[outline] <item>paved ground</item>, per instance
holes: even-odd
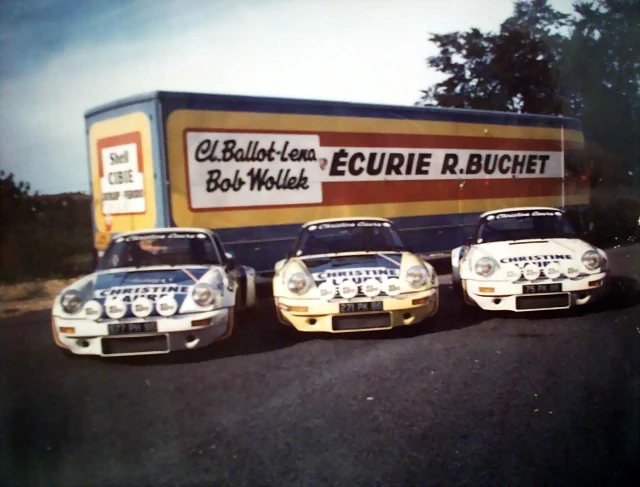
[[[490,485],[627,486],[639,472],[640,310],[637,282],[640,278],[640,246],[612,250],[619,296],[606,307],[588,313],[500,316],[471,312],[449,302],[450,293],[443,284],[443,306],[436,320],[424,327],[370,335],[315,336],[283,334],[269,313],[262,322],[248,325],[233,339],[207,351],[143,360],[68,359],[52,344],[47,313],[33,313],[0,322],[1,389],[2,485],[83,486],[315,486]]]

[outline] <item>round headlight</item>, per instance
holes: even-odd
[[[123,301],[123,300],[116,296],[109,296],[105,301],[104,305],[105,311],[108,317],[115,320],[123,318],[127,313],[127,303]]]
[[[600,267],[601,263],[599,254],[593,250],[589,250],[583,254],[581,259],[582,263],[587,270],[593,271]]]
[[[98,301],[94,300],[90,300],[84,305],[84,309],[85,315],[88,319],[97,320],[102,316],[103,307]]]
[[[522,274],[521,269],[517,265],[513,264],[507,264],[501,267],[507,280],[511,282],[515,282],[519,280]]]
[[[325,281],[318,286],[319,293],[321,298],[327,300],[333,299],[336,294],[337,290],[335,286],[329,281]]]
[[[402,289],[401,286],[401,281],[394,277],[390,278],[383,282],[383,289],[386,294],[390,296],[396,296],[400,294]]]
[[[528,263],[523,269],[523,274],[526,280],[533,281],[537,279],[538,279],[541,273],[541,268],[537,265],[533,263]]]
[[[344,279],[338,286],[338,291],[341,297],[345,299],[350,299],[354,297],[358,294],[358,286],[353,280],[349,279]]]
[[[413,288],[418,288],[422,287],[426,285],[428,281],[428,274],[426,270],[423,266],[418,265],[414,265],[407,270],[405,278],[406,282]]]
[[[60,300],[61,306],[65,313],[73,314],[79,311],[82,307],[83,301],[81,294],[77,291],[73,290],[69,290],[63,294]]]
[[[205,307],[209,306],[213,303],[214,299],[214,291],[213,287],[208,284],[204,283],[200,283],[193,287],[192,295],[194,302],[200,306]]]
[[[556,262],[550,262],[548,265],[543,268],[543,272],[546,277],[550,279],[554,279],[560,277],[562,270],[560,264]]]
[[[309,278],[306,273],[302,272],[296,272],[290,276],[287,283],[288,290],[295,294],[303,294],[311,287],[311,282]]]
[[[154,305],[152,301],[148,297],[140,296],[133,301],[131,305],[131,310],[133,314],[137,317],[141,318],[145,318],[151,315]]]
[[[175,298],[171,295],[165,295],[157,299],[156,303],[156,307],[157,313],[164,317],[169,317],[175,314],[178,310],[178,304]]]
[[[378,295],[382,291],[382,287],[379,281],[373,278],[368,278],[362,285],[362,291],[365,296],[372,298]]]
[[[480,275],[484,277],[488,277],[492,275],[495,271],[497,266],[495,262],[492,258],[486,257],[482,257],[476,262],[475,267],[475,272]]]
[[[568,278],[572,279],[576,277],[580,274],[579,264],[573,260],[566,261],[562,261],[561,264],[562,271]]]

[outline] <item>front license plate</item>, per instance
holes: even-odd
[[[117,323],[108,325],[108,334],[111,335],[135,334],[140,333],[150,333],[157,332],[157,322],[134,322],[132,323]]]
[[[344,303],[340,303],[339,308],[339,313],[353,313],[372,312],[383,311],[383,301],[374,301],[372,302]]]
[[[541,284],[523,285],[523,294],[533,294],[554,293],[562,291],[562,287],[561,283],[552,283],[550,284]]]

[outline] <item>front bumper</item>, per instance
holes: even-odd
[[[437,312],[439,304],[439,290],[435,288],[430,290],[407,294],[395,297],[386,297],[382,299],[383,307],[381,311],[358,313],[339,313],[339,303],[366,303],[380,300],[381,299],[359,298],[331,302],[309,299],[275,297],[275,305],[278,318],[282,323],[292,326],[302,332],[317,332],[340,333],[367,331],[375,331],[416,324],[432,316]]]
[[[100,322],[52,316],[52,331],[55,343],[59,346],[79,355],[96,355],[106,357],[160,354],[181,350],[202,348],[229,337],[233,331],[234,315],[228,307],[212,311],[169,317],[153,317],[142,319],[113,320]],[[156,321],[158,331],[151,333],[135,333],[109,336],[108,325],[116,323],[147,323]]]
[[[530,283],[513,283],[505,281],[473,280],[469,279],[461,281],[467,299],[481,308],[490,311],[504,311],[523,312],[562,309],[585,305],[600,299],[608,293],[609,287],[609,272],[603,272],[586,276],[582,278],[573,280],[567,279],[555,281],[551,280],[537,281]],[[554,292],[530,294],[523,294],[523,284],[550,284],[553,283],[562,283],[562,292]]]

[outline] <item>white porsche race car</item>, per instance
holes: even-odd
[[[80,355],[123,356],[167,353],[171,351],[201,348],[231,336],[237,311],[254,307],[256,302],[254,269],[236,264],[232,253],[225,252],[215,232],[198,228],[164,228],[122,233],[115,236],[100,260],[95,272],[78,280],[63,290],[54,300],[52,312],[52,330],[55,343],[67,352]]]
[[[607,291],[609,264],[607,256],[604,251],[581,240],[569,221],[564,211],[548,207],[521,207],[492,211],[482,214],[475,232],[468,244],[454,249],[451,256],[453,286],[466,302],[491,311],[506,310],[520,312],[542,310],[564,309],[593,302],[605,295]]]
[[[296,243],[288,258],[276,263],[272,284],[277,315],[281,322],[303,332],[322,332],[337,333],[386,329],[420,323],[437,312],[439,301],[438,279],[434,268],[404,247],[392,223],[387,219],[354,217],[311,221],[302,226]]]

